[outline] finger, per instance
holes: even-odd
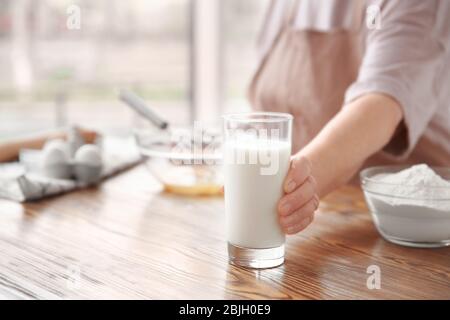
[[[315,195],[316,183],[314,178],[310,177],[299,187],[294,191],[282,197],[279,202],[278,209],[279,214],[286,216],[298,209],[309,201]]]
[[[221,194],[224,194],[224,186],[222,186],[220,190]]]
[[[285,180],[284,187],[284,192],[288,193],[292,192],[298,186],[304,183],[307,178],[311,172],[311,163],[307,158],[298,156],[294,156],[291,161],[291,165]]]
[[[318,209],[318,208],[320,204],[320,200],[317,194],[314,195],[315,205],[315,210]]]
[[[280,219],[280,223],[284,231],[287,232],[288,229],[297,225],[302,221],[312,215],[313,215],[317,207],[315,198],[314,197],[308,201],[305,205],[291,214],[287,216],[281,216]]]
[[[287,229],[286,233],[291,235],[294,234],[295,234],[303,230],[310,224],[311,224],[314,218],[314,215],[311,215],[304,219],[299,223]]]

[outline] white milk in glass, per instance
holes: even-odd
[[[291,151],[291,146],[290,142],[275,140],[254,139],[239,139],[227,141],[224,146],[225,194],[226,228],[228,242],[235,246],[258,249],[279,247],[285,243],[285,236],[279,224],[277,209],[278,202],[283,194],[283,183],[289,167]]]

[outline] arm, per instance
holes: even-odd
[[[297,157],[304,156],[312,163],[312,175],[317,181],[317,194],[322,196],[345,183],[355,174],[365,160],[385,146],[391,140],[397,127],[402,119],[402,111],[399,104],[395,100],[388,96],[380,94],[367,94],[357,99],[343,108],[321,131],[307,146],[298,153]]]
[[[401,106],[391,97],[380,94],[367,94],[346,105],[321,131],[306,147],[293,156],[290,169],[285,181],[284,188],[286,195],[280,199],[278,207],[281,225],[286,233],[291,234],[299,232],[312,222],[314,212],[318,205],[318,198],[346,182],[354,175],[365,160],[373,154],[383,148],[391,139],[402,118]]]

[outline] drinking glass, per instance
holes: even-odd
[[[291,151],[292,119],[291,114],[270,112],[252,112],[246,113],[230,114],[223,116],[224,128],[224,139],[223,152],[225,183],[224,187],[226,224],[226,231],[228,246],[229,263],[236,265],[251,268],[268,268],[281,265],[284,261],[284,251],[285,235],[280,226],[277,213],[277,204],[283,193],[283,183],[289,167]]]

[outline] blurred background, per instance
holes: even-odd
[[[127,0],[0,0],[0,139],[28,132],[74,124],[106,131],[119,131],[128,129],[141,121],[137,116],[118,100],[117,93],[120,88],[131,88],[171,122],[178,125],[191,124],[195,119],[216,122],[221,113],[248,109],[246,90],[257,61],[256,39],[269,0]],[[68,28],[68,19],[73,17],[79,7],[80,28]]]

